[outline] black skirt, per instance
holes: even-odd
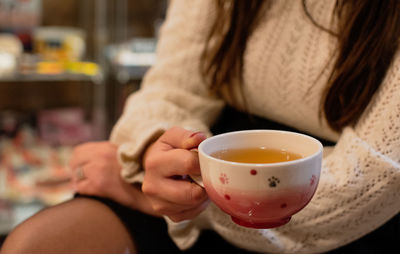
[[[119,204],[111,200],[95,197],[89,197],[97,200],[107,205],[118,216],[132,236],[132,238],[139,254],[150,254],[155,253],[160,254],[187,253],[191,254],[196,253],[203,254],[212,251],[218,253],[242,254],[247,253],[254,253],[233,246],[226,241],[215,232],[208,230],[202,231],[198,240],[192,248],[186,251],[180,251],[168,235],[166,222],[163,219],[144,214]],[[400,253],[400,215],[398,214],[383,226],[373,232],[354,242],[336,250],[329,252],[331,254],[370,254],[393,253]],[[295,131],[299,132],[298,130],[255,116],[240,112],[230,107],[226,107],[216,123],[211,130],[213,134],[217,134],[230,131],[254,129],[273,129]],[[318,138],[325,145],[334,145],[334,143]],[[83,195],[77,195],[78,198]]]

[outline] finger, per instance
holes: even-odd
[[[86,179],[85,173],[83,168],[83,164],[82,166],[71,168],[70,171],[71,175],[70,176],[73,183],[74,184],[75,184]],[[79,171],[81,172],[78,172]]]
[[[83,159],[79,157],[79,158],[75,156],[71,156],[71,157],[68,163],[68,167],[73,171],[77,168],[83,165],[84,164],[84,160]]]
[[[68,163],[70,168],[73,169],[82,166],[88,159],[86,153],[86,147],[88,147],[84,144],[85,145],[80,145],[76,146],[73,150],[70,158]]]
[[[197,216],[206,209],[210,202],[210,200],[206,200],[198,206],[194,208],[187,210],[185,210],[179,213],[175,214],[167,215],[169,218],[170,219],[175,222],[178,222],[195,218]]]
[[[72,169],[73,174],[72,175],[72,181],[76,191],[82,194],[93,195],[102,192],[101,188],[98,187],[102,185],[99,182],[104,175],[100,174],[96,174],[96,168],[94,164],[93,163],[89,163]],[[78,173],[78,171],[79,170],[82,172]]]
[[[195,214],[194,210],[201,212],[199,207],[204,207],[205,209],[206,205],[204,205],[209,203],[209,199],[207,199],[195,205],[186,205],[169,202],[169,201],[157,198],[153,198],[149,200],[153,210],[157,212],[159,214],[169,216],[187,216],[183,214],[189,213],[187,214]]]
[[[178,127],[173,127],[165,132],[160,138],[161,142],[169,144],[171,147],[176,148],[189,149],[196,148],[205,138],[206,140],[206,136],[204,133],[200,132],[195,132],[191,131]]]
[[[88,142],[75,146],[72,153],[72,154],[70,158],[69,164],[71,168],[78,167],[90,160],[94,159],[92,158],[99,159],[97,158],[103,159],[107,159],[111,156],[109,154],[114,155],[114,153],[112,153],[112,149],[116,149],[116,146],[112,144],[109,142]]]
[[[156,197],[153,197],[148,199],[151,205],[152,209],[153,210],[157,213],[163,215],[168,215],[166,216],[172,215],[179,214],[184,211],[191,209],[193,206],[184,205],[175,203]]]
[[[75,191],[81,194],[95,196],[101,196],[101,194],[97,188],[95,186],[90,180],[84,180],[76,182],[75,181],[74,188],[75,186]]]
[[[182,149],[173,149],[168,151],[160,153],[155,153],[151,156],[147,157],[144,164],[146,174],[148,177],[148,179],[155,178],[162,178],[176,176],[180,176],[192,174],[199,174],[200,170],[198,154],[195,152]]]
[[[149,159],[148,163],[146,165],[146,171],[150,174],[154,173],[159,174],[158,177],[162,177],[181,176],[193,174],[200,174],[200,168],[198,155],[197,152],[180,149],[173,149]]]
[[[142,186],[142,190],[145,194],[150,196],[156,198],[167,201],[171,203],[179,205],[192,206],[202,202],[208,198],[206,191],[201,187],[195,183],[189,181],[168,179],[164,179],[160,181],[146,181],[146,175]]]

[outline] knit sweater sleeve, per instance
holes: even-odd
[[[337,248],[359,238],[372,231],[400,212],[400,59],[398,55],[396,60],[378,91],[358,122],[354,127],[345,128],[332,152],[324,158],[322,170],[318,189],[311,202],[304,209],[294,216],[288,224],[274,229],[251,229],[235,225],[228,216],[212,205],[203,214],[193,221],[176,224],[170,222],[170,229],[177,244],[184,248],[192,244],[192,240],[189,236],[196,237],[198,228],[211,227],[226,239],[236,245],[246,249],[268,253],[321,253]]]
[[[157,59],[155,64],[146,74],[140,89],[129,97],[126,102],[123,113],[112,130],[110,139],[114,143],[119,145],[119,158],[123,168],[122,175],[128,182],[141,181],[140,161],[146,146],[157,138],[167,129],[173,126],[180,126],[191,130],[202,131],[209,134],[208,126],[216,119],[223,106],[223,102],[215,97],[211,96],[200,75],[199,61],[203,48],[210,22],[206,19],[204,15],[200,16],[196,12],[198,1],[193,2],[178,0],[173,0],[168,9],[167,18],[161,29],[161,34],[157,49]],[[213,18],[213,12],[207,18]]]

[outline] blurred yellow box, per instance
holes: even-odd
[[[47,61],[43,61],[45,62],[39,62],[37,65],[37,73],[42,74],[60,74],[64,73],[64,67],[63,63],[59,62]]]
[[[86,46],[85,39],[86,36],[84,30],[78,28],[70,27],[62,27],[46,26],[44,27],[39,27],[35,29],[33,34],[34,48],[34,52],[40,56],[42,60],[47,61],[79,61],[83,58],[85,51]]]

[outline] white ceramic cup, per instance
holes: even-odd
[[[201,172],[201,177],[191,177],[205,188],[210,198],[218,207],[231,216],[232,220],[239,225],[255,228],[271,228],[283,225],[289,222],[292,215],[296,213],[309,203],[316,190],[319,180],[322,159],[323,145],[316,139],[306,135],[293,132],[272,130],[250,130],[225,133],[208,138],[201,143],[198,148]],[[235,148],[247,148],[250,147],[259,147],[286,150],[301,155],[300,159],[290,161],[274,163],[238,163],[215,158],[210,155],[217,151]]]

